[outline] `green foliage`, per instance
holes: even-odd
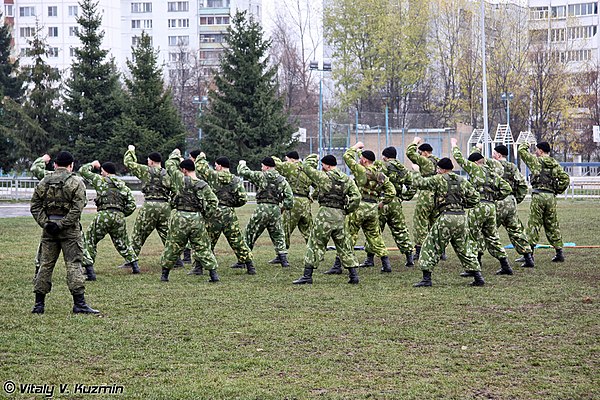
[[[251,18],[247,19],[246,12],[237,12],[228,31],[226,47],[220,62],[220,73],[215,76],[215,89],[208,92],[209,103],[199,124],[203,131],[201,147],[211,160],[223,154],[228,156],[234,164],[241,159],[246,159],[250,168],[258,168],[263,157],[269,155],[280,155],[290,148],[294,128],[289,124],[287,115],[284,111],[282,98],[278,96],[277,84],[275,82],[276,68],[269,66],[267,54],[271,42],[264,39],[260,25]]]
[[[12,35],[11,33],[12,27],[6,23],[6,18],[0,26],[0,95],[9,97],[15,100],[19,100],[23,93],[22,85],[24,80],[18,75],[18,60],[13,59],[11,56],[11,45]]]

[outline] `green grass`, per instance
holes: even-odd
[[[420,270],[404,268],[399,252],[392,252],[393,274],[381,275],[378,267],[360,270],[361,285],[346,285],[347,277],[322,275],[335,257],[331,252],[315,275],[315,284],[297,287],[290,283],[301,275],[305,244],[296,230],[290,255],[291,268],[285,269],[265,263],[275,255],[265,232],[254,249],[258,275],[251,276],[227,267],[236,260],[223,237],[216,248],[222,282],[209,285],[206,277],[186,276],[187,268],[172,271],[169,284],[159,282],[162,245],[154,232],[141,253],[141,275],[135,276],[114,267],[123,263],[108,238],[101,242],[96,267],[99,281],[87,283],[86,296],[90,305],[103,311],[101,317],[72,315],[62,259],[55,270],[53,292],[47,296],[45,315],[31,315],[33,260],[41,231],[31,218],[0,219],[0,317],[0,381],[55,385],[55,397],[66,397],[58,394],[58,384],[115,384],[124,386],[125,393],[103,398],[176,399],[532,399],[591,399],[600,397],[598,286],[600,249],[565,249],[566,263],[551,264],[552,249],[537,250],[535,270],[518,269],[513,277],[498,277],[493,274],[499,265],[487,253],[484,259],[485,288],[467,287],[469,280],[459,277],[460,268],[454,253],[434,271],[434,287],[416,289],[410,285],[420,279]],[[581,245],[599,245],[600,207],[596,201],[559,201],[559,214],[564,240]],[[248,205],[240,211],[244,226],[253,207]],[[413,203],[406,204],[405,214],[411,224]],[[528,204],[521,205],[521,219],[527,220]],[[85,213],[82,223],[87,228],[92,216]],[[395,246],[386,229],[386,245]],[[516,257],[514,250],[508,250],[511,261]],[[8,396],[0,387],[0,399]],[[35,398],[30,394],[13,398]],[[71,398],[89,398],[80,394]]]

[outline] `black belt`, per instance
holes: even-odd
[[[257,204],[268,204],[277,205],[280,203],[275,202],[263,201],[257,201]]]
[[[165,199],[164,199],[145,199],[145,202],[150,202],[165,203],[169,201]]]
[[[100,211],[108,211],[123,212],[123,210],[118,208],[111,207],[107,207],[105,208],[101,208],[97,210]]]
[[[492,200],[484,199],[480,199],[480,202],[486,203],[490,203],[494,204],[496,203]]]
[[[532,189],[532,194],[543,193],[547,193],[554,194],[554,192],[550,190],[542,189]]]
[[[465,211],[445,211],[441,213],[443,214],[452,215],[465,215]]]
[[[362,198],[362,201],[369,203],[378,203],[378,201],[373,199]]]
[[[202,211],[199,210],[183,209],[177,208],[176,209],[177,211],[188,212],[193,212],[197,213]]]
[[[294,197],[297,197],[308,198],[308,195],[297,194],[293,194]]]

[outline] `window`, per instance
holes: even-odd
[[[34,16],[36,15],[34,6],[30,6],[32,7],[20,7],[19,10],[19,16],[22,17]]]
[[[32,55],[32,48],[24,47],[23,46],[20,50],[20,56],[23,57],[28,57]]]
[[[138,2],[134,3],[131,3],[131,12],[134,13],[148,13],[152,12],[152,3],[150,2]]]
[[[556,7],[551,7],[551,17],[554,18],[565,18],[566,16],[566,6],[554,6]]]
[[[68,15],[71,16],[78,16],[78,6],[69,6],[68,9]]]
[[[185,52],[170,52],[169,55],[169,61],[172,62],[187,62],[189,58],[189,53]]]
[[[187,1],[178,1],[176,2],[168,2],[168,12],[180,12],[189,11],[189,2]]]
[[[215,16],[213,17],[200,17],[200,25],[229,25],[230,21],[230,17],[228,16]]]
[[[199,7],[204,8],[204,7],[209,8],[221,8],[226,7],[224,8],[229,8],[230,4],[230,0],[200,0]]]
[[[51,37],[58,37],[58,27],[48,27],[48,36]]]
[[[144,20],[143,23],[143,25],[145,29],[148,29],[152,28],[152,20]]]
[[[171,28],[188,28],[189,26],[189,19],[169,19],[168,22],[168,27]]]
[[[189,44],[189,36],[169,36],[168,39],[168,45],[171,46],[188,46]]]
[[[132,20],[131,23],[131,28],[134,29],[140,29],[141,27],[141,20]]]
[[[58,57],[59,49],[58,47],[51,47],[49,48],[48,49],[48,57],[54,58]]]
[[[225,40],[225,34],[220,33],[218,34],[201,34],[200,37],[200,42],[203,43],[223,43]]]
[[[132,39],[132,46],[138,46],[140,42],[140,37],[138,36],[133,36]]]
[[[562,28],[558,29],[551,29],[551,33],[550,38],[551,42],[564,42],[565,40],[565,28]]]
[[[548,19],[548,14],[549,12],[548,7],[534,7],[530,8],[530,18],[533,20]]]
[[[588,26],[580,26],[568,28],[568,39],[585,39],[593,37],[597,34],[598,26],[596,25],[590,25]]]
[[[221,50],[206,50],[202,51],[199,51],[199,59],[202,60],[210,60],[215,61],[219,59],[219,57],[222,52]]]
[[[4,13],[6,17],[13,17],[14,15],[14,10],[13,5],[5,5],[5,13]]]
[[[51,17],[56,17],[58,14],[57,9],[59,8],[56,6],[49,6],[48,9],[48,16]]]
[[[70,47],[70,57],[75,57],[76,55],[76,49],[78,48]]]
[[[595,15],[599,14],[598,13],[598,5],[595,1],[594,3],[590,3],[574,4],[568,6],[568,15],[571,16]]]
[[[73,27],[69,27],[69,36],[73,37],[78,35],[78,27],[76,26],[71,26]]]
[[[35,32],[35,28],[33,27],[21,27],[20,30],[20,36],[23,37],[30,37],[34,36]]]

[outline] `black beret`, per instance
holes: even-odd
[[[230,168],[230,161],[227,157],[223,156],[220,157],[215,160],[215,163],[225,168]]]
[[[193,161],[189,159],[186,159],[180,162],[179,167],[188,171],[195,171],[195,165]]]
[[[395,147],[389,146],[391,147],[387,147],[383,150],[382,155],[388,158],[396,158],[397,156],[397,151]]]
[[[297,151],[291,151],[286,154],[287,157],[293,159],[298,160],[300,159],[299,155]]]
[[[274,158],[269,157],[265,157],[261,162],[263,165],[271,167],[275,167],[275,163],[273,159]]]
[[[550,153],[551,149],[549,143],[544,141],[536,144],[536,147],[546,153]]]
[[[102,169],[109,174],[115,174],[116,172],[116,166],[114,163],[110,162],[104,162],[101,166]]]
[[[375,154],[370,150],[364,150],[366,151],[362,151],[361,155],[366,159],[371,161],[372,162],[376,161],[375,160]]]
[[[476,152],[469,154],[468,160],[474,162],[478,161],[484,158],[484,157],[481,153],[477,152]]]
[[[508,147],[502,144],[497,146],[494,149],[496,152],[504,156],[508,156]]]
[[[149,159],[155,162],[162,162],[162,156],[160,153],[156,152],[153,152],[148,155],[148,157]]]
[[[337,161],[335,156],[331,155],[326,155],[321,159],[321,163],[332,166],[337,166]]]
[[[418,150],[422,151],[426,151],[431,152],[433,151],[433,149],[431,145],[427,143],[424,143],[419,146],[418,145]]]
[[[65,167],[69,166],[70,164],[74,162],[74,159],[71,153],[67,151],[61,151],[56,155],[55,162],[58,166]]]
[[[437,162],[437,166],[445,170],[453,170],[454,167],[452,162],[449,158],[445,157],[444,157]]]
[[[190,157],[191,157],[195,159],[198,157],[201,152],[201,150],[197,149],[195,150],[194,150],[189,153]]]

